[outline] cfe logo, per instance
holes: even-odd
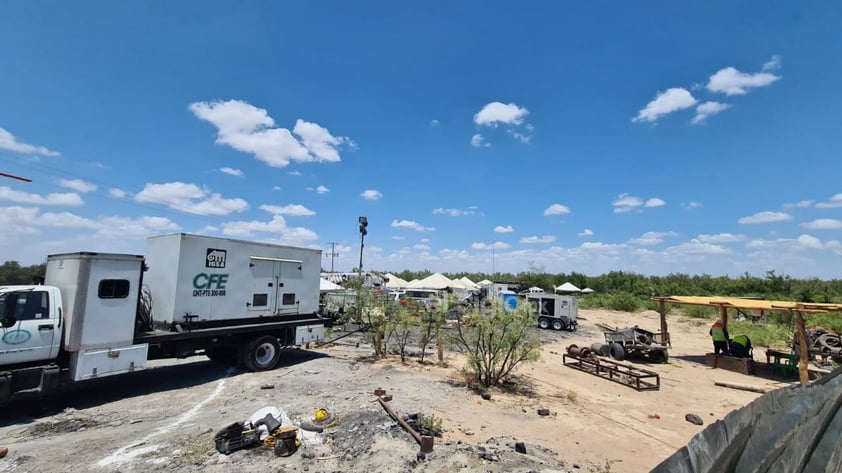
[[[206,268],[225,268],[226,262],[227,251],[223,249],[208,248],[206,252]]]
[[[228,274],[216,274],[198,273],[193,279],[193,297],[216,296],[226,296],[226,286],[228,279]]]

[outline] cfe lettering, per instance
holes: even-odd
[[[199,273],[194,277],[193,282],[194,289],[193,294],[194,297],[214,296],[225,296],[228,274],[215,274]]]

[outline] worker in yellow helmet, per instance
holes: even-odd
[[[714,354],[717,355],[721,352],[724,356],[728,354],[728,333],[721,319],[718,319],[712,326],[709,333],[712,338],[714,347]]]

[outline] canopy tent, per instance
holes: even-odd
[[[495,284],[491,281],[486,279],[483,280],[477,283],[476,282],[477,286],[487,286]]]
[[[570,282],[565,282],[565,283],[561,285],[554,288],[554,292],[563,292],[567,293],[576,292],[581,292],[581,290]]]
[[[451,279],[450,281],[450,285],[449,287],[456,289],[467,290],[471,288],[460,279]]]
[[[340,291],[345,289],[341,286],[336,284],[324,278],[320,278],[320,292]]]
[[[584,294],[590,294],[595,292],[593,289],[589,288],[585,288],[580,291]]]
[[[453,281],[452,281],[440,273],[436,273],[407,286],[410,288],[425,289],[434,289],[438,290],[445,289],[448,287],[453,287]]]
[[[727,329],[728,319],[728,309],[741,309],[765,311],[785,311],[795,313],[797,332],[800,347],[799,360],[799,375],[801,384],[806,384],[808,380],[808,351],[804,318],[804,314],[817,313],[842,312],[842,304],[815,303],[771,300],[746,299],[734,297],[702,296],[664,296],[651,298],[651,300],[659,302],[659,307],[661,330],[668,344],[669,340],[666,317],[666,304],[706,306],[718,308],[723,326]]]
[[[407,287],[408,282],[402,279],[401,278],[390,273],[387,273],[384,277],[388,279],[385,286],[390,289],[398,289]]]
[[[468,278],[467,277],[463,277],[459,280],[461,281],[465,284],[467,288],[472,289],[479,289],[479,284],[475,283]]]

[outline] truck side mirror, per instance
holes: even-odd
[[[13,327],[17,322],[15,315],[19,295],[15,293],[8,293],[2,299],[3,307],[2,314],[0,314],[0,326],[7,328]]]

